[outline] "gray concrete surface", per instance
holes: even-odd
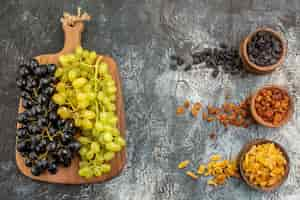
[[[300,135],[299,130],[300,118],[299,114],[300,78],[300,0],[184,0],[46,0],[2,0],[0,4],[0,157],[0,200],[72,200],[228,200],[300,200]],[[15,86],[16,71],[18,63],[33,56],[58,51],[63,45],[63,36],[59,19],[64,11],[74,11],[79,5],[94,17],[87,25],[83,36],[83,46],[101,53],[109,54],[117,60],[122,78],[127,118],[128,161],[122,175],[104,184],[72,186],[49,184],[32,181],[20,174],[16,167],[14,157],[15,132],[18,98],[18,92]],[[206,178],[194,181],[175,168],[181,159],[191,159],[195,168],[200,161],[205,161],[212,153],[219,153],[228,158],[237,154],[241,146],[251,138],[264,137],[277,141],[285,146],[291,158],[291,172],[288,180],[282,188],[276,192],[267,194],[251,190],[240,181],[231,179],[225,186],[214,188],[206,186]],[[187,52],[192,49],[218,46],[218,42],[224,42],[237,46],[240,40],[251,31],[260,26],[270,26],[283,33],[289,45],[288,57],[282,68],[268,76],[247,75],[243,76],[232,76],[221,72],[216,79],[211,78],[209,69],[197,69],[189,72],[173,71],[169,68],[169,56],[176,52]],[[248,129],[234,128],[230,127],[226,130],[218,124],[205,124],[201,120],[197,121],[188,116],[179,118],[175,116],[175,107],[186,98],[204,103],[221,104],[224,100],[224,93],[231,93],[234,101],[239,101],[252,91],[266,83],[275,83],[287,86],[295,99],[295,113],[290,123],[282,128],[271,130],[255,126]],[[211,141],[208,136],[213,130],[218,134],[216,142]]]

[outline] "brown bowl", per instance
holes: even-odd
[[[258,74],[264,74],[269,73],[273,71],[283,63],[286,56],[287,51],[287,47],[285,42],[282,36],[277,32],[269,28],[259,28],[254,32],[248,35],[245,39],[241,41],[240,46],[239,52],[244,66],[247,71],[252,72]],[[279,40],[282,45],[283,49],[281,55],[279,59],[275,64],[267,66],[259,66],[254,63],[250,61],[247,50],[247,45],[248,43],[255,34],[260,31],[263,31],[271,33],[274,36]]]
[[[281,126],[287,123],[291,117],[293,113],[294,109],[294,106],[292,98],[289,94],[287,90],[283,87],[275,85],[268,85],[259,89],[253,94],[251,98],[250,109],[252,116],[257,123],[270,128],[276,128]],[[275,88],[280,90],[287,94],[290,100],[290,104],[288,112],[286,116],[280,123],[276,124],[276,125],[271,123],[264,120],[257,114],[255,106],[255,100],[259,92],[263,89],[267,89],[270,88]]]
[[[238,162],[240,173],[242,178],[248,186],[249,186],[254,189],[265,192],[269,192],[273,191],[277,189],[285,182],[288,177],[290,169],[290,160],[288,155],[284,148],[279,144],[273,141],[272,141],[265,139],[257,139],[253,140],[244,145],[239,155]],[[242,167],[242,163],[244,159],[247,152],[255,145],[265,144],[267,143],[273,143],[276,147],[280,149],[286,159],[287,163],[287,164],[283,178],[282,177],[281,181],[270,187],[260,187],[256,185],[255,185],[249,181],[244,172]]]

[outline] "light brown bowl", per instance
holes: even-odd
[[[287,51],[287,47],[285,42],[282,36],[277,32],[269,28],[259,28],[254,32],[248,35],[245,39],[241,41],[240,45],[240,49],[239,51],[241,59],[242,59],[243,65],[247,71],[252,72],[258,74],[264,74],[269,73],[273,71],[283,63],[286,56]],[[260,31],[270,32],[270,33],[274,36],[281,42],[283,49],[279,60],[275,64],[267,66],[259,66],[254,63],[250,61],[247,50],[247,45],[253,36]]]
[[[279,144],[273,141],[265,139],[256,139],[254,140],[253,140],[244,145],[239,155],[238,162],[240,173],[242,178],[248,186],[249,186],[254,189],[265,192],[269,192],[273,191],[277,189],[285,182],[288,177],[290,169],[290,160],[288,155],[284,148]],[[273,143],[276,147],[280,149],[286,159],[287,163],[286,170],[285,168],[285,173],[283,177],[280,182],[277,183],[271,187],[260,187],[251,183],[245,175],[245,174],[242,167],[242,163],[244,159],[246,154],[251,148],[251,147],[255,145],[265,144],[268,143]]]
[[[287,123],[291,117],[294,111],[294,105],[292,97],[289,95],[288,91],[284,87],[275,85],[268,85],[259,89],[253,94],[251,98],[251,102],[250,107],[251,113],[254,119],[257,123],[270,128],[276,128],[281,126]],[[286,93],[288,96],[290,100],[290,103],[289,110],[285,118],[280,123],[275,125],[269,122],[267,122],[264,120],[257,114],[255,106],[255,100],[259,92],[263,89],[267,89],[269,88],[275,88],[280,90]]]

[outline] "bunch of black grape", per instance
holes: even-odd
[[[73,126],[73,122],[68,120],[62,120],[57,114],[57,106],[51,101],[51,97],[55,89],[55,84],[56,80],[54,74],[56,66],[52,64],[44,65],[39,65],[37,61],[33,59],[28,63],[20,65],[18,71],[17,85],[21,91],[22,105],[25,111],[19,114],[17,120],[22,126],[16,131],[17,150],[22,156],[27,167],[31,167],[31,173],[36,176],[40,175],[44,170],[48,170],[51,174],[55,174],[60,164],[65,167],[70,166],[73,155],[80,149],[80,145],[75,139],[76,128]]]

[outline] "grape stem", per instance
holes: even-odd
[[[97,79],[98,77],[98,72],[99,64],[103,57],[101,56],[99,56],[96,61],[95,68],[94,83],[94,91],[97,95],[98,87]],[[98,102],[99,101],[95,100],[96,110],[96,122],[99,118],[99,107]]]

